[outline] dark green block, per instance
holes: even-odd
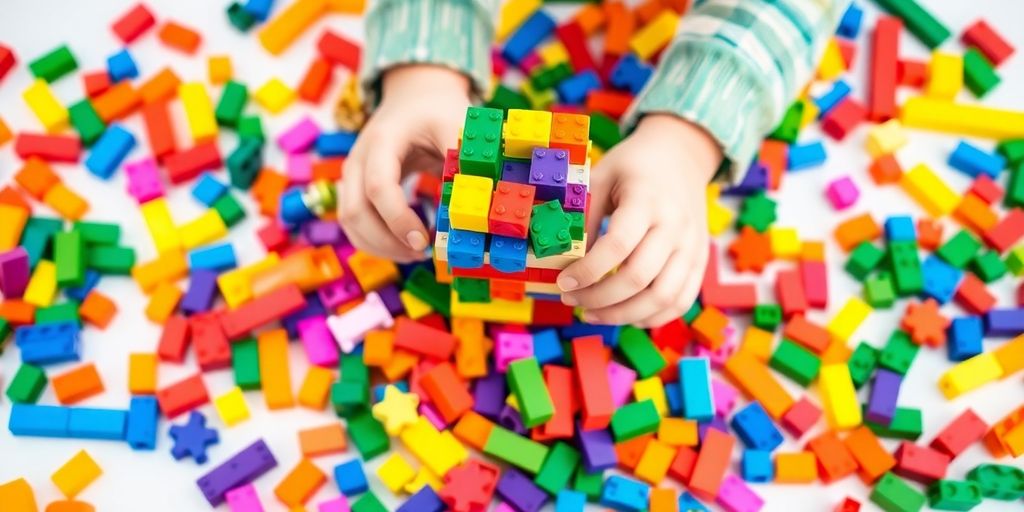
[[[683,316],[682,318],[685,323],[688,324],[692,323],[695,318],[701,314],[702,310],[702,305],[698,301],[694,301],[694,302]]]
[[[787,339],[783,338],[777,346],[769,361],[769,366],[779,372],[788,377],[802,386],[806,387],[816,378],[820,370],[821,362],[819,358],[803,347]]]
[[[36,366],[22,363],[16,373],[6,391],[6,395],[12,402],[21,403],[35,403],[45,388],[48,381],[44,370]]]
[[[339,417],[348,418],[360,413],[366,412],[369,404],[369,389],[366,384],[358,382],[350,382],[340,381],[332,384],[330,392],[330,400],[336,413]]]
[[[1013,167],[1022,162],[1024,162],[1024,138],[1019,138],[1017,139],[1011,139],[1000,141],[996,147],[996,151],[1005,158],[1010,168]]]
[[[550,494],[554,495],[567,486],[580,462],[581,457],[577,450],[565,442],[557,441],[552,447],[547,458],[535,478],[533,482]]]
[[[776,202],[766,196],[765,191],[758,191],[744,199],[739,216],[737,218],[737,224],[738,228],[749,226],[759,233],[764,233],[777,220],[776,207]]]
[[[886,344],[879,354],[879,366],[893,371],[905,376],[918,352],[919,346],[913,343],[908,334],[902,330],[896,329],[891,334]]]
[[[26,224],[22,234],[20,245],[24,247],[29,256],[30,266],[34,268],[39,260],[49,255],[50,242],[54,234],[62,230],[64,222],[60,219],[40,217],[30,217]]]
[[[755,306],[752,317],[752,321],[755,327],[768,331],[774,331],[782,321],[782,308],[777,304],[760,304]]]
[[[54,250],[57,284],[62,287],[79,286],[84,283],[86,263],[85,245],[80,233],[73,231],[54,234]]]
[[[35,321],[36,325],[43,324],[72,321],[80,323],[80,316],[78,311],[79,305],[76,301],[69,301],[53,305],[49,307],[37,309],[35,315]]]
[[[875,0],[881,7],[901,19],[908,30],[930,49],[934,49],[941,45],[951,34],[950,30],[941,22],[914,0]]]
[[[247,87],[243,84],[234,80],[230,80],[225,84],[215,110],[215,117],[217,121],[221,126],[232,127],[237,127],[243,111],[248,99],[248,94]]]
[[[238,146],[229,154],[225,164],[228,169],[229,180],[232,186],[245,190],[249,188],[263,167],[263,157],[262,153],[263,145],[262,139],[244,137],[239,140]]]
[[[564,253],[570,251],[572,241],[569,231],[571,220],[562,208],[560,201],[554,200],[533,206],[530,222],[529,235],[530,242],[536,257],[541,258]]]
[[[4,346],[5,346],[10,338],[11,330],[10,323],[5,319],[0,317],[0,354],[2,354]],[[37,312],[37,324],[38,322],[38,310]]]
[[[1024,207],[1024,160],[1020,160],[1015,166],[1010,169],[1010,176],[1006,191],[1004,198],[1004,205],[1008,207]]]
[[[982,243],[978,240],[966,230],[962,229],[954,236],[939,247],[936,251],[937,255],[949,264],[961,269],[964,269],[982,247]]]
[[[628,440],[639,436],[657,431],[660,421],[660,416],[652,400],[647,400],[630,403],[616,410],[611,419],[611,429],[617,442]]]
[[[590,114],[591,119],[590,126],[590,136],[594,144],[602,149],[607,150],[613,147],[621,141],[623,137],[617,122],[602,113],[596,112]]]
[[[458,293],[458,297],[461,302],[472,303],[491,303],[490,280],[486,279],[462,277],[455,277],[452,284],[452,288]]]
[[[885,252],[880,249],[869,242],[862,242],[851,252],[844,268],[849,274],[859,281],[864,281],[867,276],[878,267],[884,258]]]
[[[369,385],[370,380],[369,371],[360,354],[348,354],[342,356],[339,361],[339,371],[341,381],[348,382],[359,383]]]
[[[600,497],[602,490],[604,480],[602,471],[591,473],[586,471],[582,464],[576,472],[573,484],[573,489],[586,495],[589,501],[595,501]]]
[[[975,48],[970,48],[964,53],[963,62],[964,82],[976,97],[981,98],[985,96],[988,92],[999,84],[1001,80],[991,63],[979,52]]]
[[[363,411],[347,419],[347,426],[348,432],[361,456],[366,462],[390,450],[390,441],[382,424],[374,418],[369,411]]]
[[[978,484],[983,495],[989,498],[1008,501],[1015,501],[1024,497],[1024,469],[1009,465],[995,464],[980,464],[968,472],[967,479]]]
[[[585,222],[585,217],[583,212],[567,212],[570,218],[570,223],[569,230],[570,236],[573,241],[583,241],[586,227]]]
[[[29,68],[34,77],[39,78],[51,83],[65,75],[77,69],[77,62],[74,56],[66,45],[62,45],[34,60],[29,63]]]
[[[571,67],[568,63],[563,62],[548,68],[546,68],[535,73],[530,77],[531,86],[536,90],[540,90],[549,89],[573,75],[573,71]]]
[[[69,107],[69,118],[72,126],[78,134],[83,144],[90,147],[102,134],[105,130],[106,126],[95,110],[91,102],[87,99],[83,99]]]
[[[449,285],[437,281],[436,276],[423,265],[418,265],[412,272],[404,284],[404,290],[431,306],[434,310],[446,317],[450,316],[451,289]]]
[[[925,496],[898,477],[890,472],[884,474],[876,483],[870,495],[870,500],[887,512],[915,512],[921,510],[926,500]]]
[[[255,390],[261,388],[261,381],[258,348],[257,340],[253,337],[231,343],[232,361],[232,367],[234,375],[234,379],[237,386],[244,390]]]
[[[971,263],[971,271],[979,277],[984,283],[991,283],[1006,275],[1008,269],[1005,263],[997,252],[989,250],[977,255]]]
[[[245,218],[246,214],[242,205],[230,192],[223,195],[214,202],[212,208],[216,210],[218,214],[222,219],[226,226],[230,227],[233,226]]]
[[[862,341],[857,346],[850,356],[847,362],[852,381],[857,389],[861,388],[869,379],[874,372],[878,363],[879,355],[879,351],[873,347]]]
[[[865,425],[879,437],[894,439],[901,439],[913,441],[918,439],[921,436],[923,428],[921,410],[912,408],[897,407],[892,421],[890,425],[886,426],[865,420]]]
[[[78,221],[73,225],[73,230],[80,232],[85,244],[104,245],[114,245],[118,244],[120,238],[121,230],[119,224],[94,222]]]
[[[983,498],[980,486],[976,482],[947,480],[943,479],[932,483],[927,490],[927,495],[930,507],[937,510],[967,511],[980,504]]]
[[[917,244],[913,241],[901,241],[899,242],[890,242],[888,246],[889,258],[889,266],[892,273],[896,291],[901,296],[909,296],[919,293],[923,288],[923,274],[917,251]]]
[[[528,99],[521,94],[500,83],[494,90],[490,99],[486,104],[487,107],[501,109],[505,111],[512,109],[530,109],[530,104]]]
[[[449,181],[442,184],[441,195],[441,205],[449,205],[450,203],[454,182]]]
[[[388,510],[376,495],[371,490],[358,498],[351,506],[351,512],[388,512]]]
[[[114,275],[130,275],[132,267],[135,265],[136,259],[134,249],[129,247],[111,246],[97,246],[87,249],[87,263],[88,267],[96,270],[103,274]]]
[[[237,2],[233,2],[227,8],[226,13],[229,23],[241,32],[245,33],[255,24],[256,20],[246,11],[241,3]]]
[[[666,361],[645,331],[629,325],[621,327],[618,348],[632,368],[637,371],[640,379],[645,379],[655,375],[665,368]]]

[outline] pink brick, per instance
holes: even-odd
[[[346,497],[342,495],[336,498],[321,503],[318,507],[318,512],[351,512],[350,506]]]
[[[738,396],[738,391],[731,385],[716,378],[712,380],[712,394],[714,402],[716,414],[717,416],[727,417],[734,407]]]
[[[506,503],[502,501],[498,505],[494,510],[494,512],[517,512],[515,508]]]
[[[853,180],[848,176],[844,176],[833,181],[829,184],[826,190],[826,196],[834,208],[838,210],[842,210],[847,208],[855,203],[859,197],[859,190]]]
[[[127,178],[127,192],[136,199],[139,204],[164,196],[164,188],[160,178],[159,169],[155,160],[150,157],[125,164],[125,170]]]
[[[538,54],[535,51],[523,58],[519,65],[520,70],[529,75],[532,70],[543,64]]]
[[[297,122],[280,135],[277,139],[277,143],[281,150],[289,154],[295,154],[307,152],[314,144],[320,132],[319,127],[311,118],[307,116]]]
[[[291,184],[304,184],[309,183],[312,179],[312,155],[303,153],[305,154],[296,154],[288,155],[287,160],[287,175]]]
[[[315,316],[298,321],[297,328],[308,359],[311,364],[324,367],[334,367],[338,362],[339,355],[337,345],[327,327],[325,316]]]
[[[264,510],[254,487],[252,483],[231,490],[226,493],[226,500],[231,512],[263,512]]]
[[[764,505],[764,500],[751,489],[739,478],[733,474],[729,474],[723,479],[716,498],[716,502],[729,512],[756,512],[761,510]]]
[[[634,384],[638,376],[635,371],[612,360],[608,365],[607,370],[608,378],[611,390],[613,404],[618,408],[624,405],[631,399]]]
[[[440,413],[433,404],[421,401],[418,410],[422,416],[428,420],[433,426],[439,430],[445,430],[448,426]]]
[[[394,323],[393,318],[380,297],[376,292],[369,292],[361,304],[341,315],[333,315],[327,318],[327,326],[344,353],[350,353],[358,342],[362,340],[368,332],[375,329],[390,328]]]
[[[12,299],[21,297],[28,283],[30,276],[29,261],[27,251],[22,247],[17,247],[13,249],[0,254],[0,290],[5,298]]]
[[[494,351],[497,370],[502,373],[506,372],[509,364],[515,360],[527,358],[533,356],[533,339],[531,334],[525,333],[503,331],[496,334],[495,341],[495,346]]]
[[[711,350],[701,345],[693,344],[693,354],[699,357],[707,357],[710,361],[712,367],[716,369],[721,369],[724,365],[726,360],[734,354],[737,349],[737,344],[732,337],[732,333],[736,331],[731,327],[727,327],[725,331],[726,333],[726,341],[717,349]]]

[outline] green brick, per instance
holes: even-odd
[[[254,115],[252,116],[244,116],[238,119],[237,133],[240,138],[249,138],[261,140],[265,140],[265,134],[263,128],[261,117]]]
[[[938,510],[967,511],[981,503],[983,496],[980,486],[974,482],[949,480],[943,479],[933,483],[926,489],[930,508]]]
[[[0,318],[0,354],[2,354],[4,346],[5,346],[10,338],[11,328],[9,323],[5,318]],[[38,310],[36,314],[38,320]]]
[[[101,136],[105,129],[106,125],[99,116],[92,104],[88,99],[84,99],[72,105],[68,109],[70,122],[84,145],[90,146]]]
[[[80,318],[78,310],[79,304],[74,301],[68,301],[45,308],[36,309],[35,318],[36,325],[72,321],[80,323]]]
[[[551,448],[548,456],[533,482],[553,496],[566,487],[579,465],[581,457],[577,450],[565,442],[557,441]]]
[[[458,293],[459,301],[469,303],[491,303],[490,280],[482,278],[456,277],[453,279],[452,288]]]
[[[245,218],[246,214],[242,204],[230,193],[226,193],[216,200],[212,206],[228,227],[233,226]]]
[[[330,391],[330,400],[335,412],[339,417],[351,419],[354,416],[368,411],[369,401],[369,388],[367,384],[360,382],[350,382],[340,381],[332,384]]]
[[[648,399],[642,401],[630,403],[616,410],[613,414],[611,421],[611,429],[617,442],[628,440],[646,434],[656,432],[660,424],[660,416],[652,400]]]
[[[795,101],[789,107],[783,117],[781,122],[769,136],[769,138],[786,142],[791,144],[795,142],[799,134],[803,117],[804,105],[803,101]]]
[[[390,450],[390,441],[382,424],[368,411],[364,411],[347,419],[347,430],[357,450],[365,461],[368,461]]]
[[[370,382],[369,371],[360,354],[346,354],[341,357],[339,361],[339,365],[340,381],[347,382],[360,383],[369,386]]]
[[[982,243],[973,236],[966,230],[961,230],[949,240],[943,244],[937,249],[936,254],[949,264],[961,269],[964,269],[982,247]]]
[[[372,491],[368,491],[357,499],[351,506],[351,512],[388,512],[388,509]]]
[[[539,472],[549,452],[549,448],[545,445],[519,435],[509,430],[499,426],[494,426],[484,446],[484,453],[502,460],[531,473],[535,474]]]
[[[66,45],[62,45],[34,60],[29,63],[29,68],[34,77],[44,80],[51,83],[71,72],[77,69],[78,65],[74,56]]]
[[[569,228],[570,236],[573,241],[583,241],[586,227],[585,224],[585,215],[581,212],[567,212],[570,218],[570,224]]]
[[[878,436],[883,438],[908,440],[912,441],[916,440],[921,436],[923,427],[921,409],[897,407],[891,425],[885,426],[866,420],[864,424]]]
[[[1009,271],[1015,276],[1019,276],[1024,275],[1024,245],[1020,245],[1010,250],[1010,251],[1006,259],[1006,265]]]
[[[434,310],[446,317],[450,317],[450,305],[451,291],[449,285],[438,282],[435,275],[428,270],[424,265],[416,266],[404,284],[404,290],[431,306]]]
[[[602,471],[591,473],[586,471],[582,464],[576,472],[573,484],[573,489],[586,495],[589,501],[595,501],[600,497],[602,490],[604,480]]]
[[[1024,160],[1020,160],[1015,166],[1010,169],[1010,176],[1004,198],[1004,204],[1007,208],[1018,207],[1024,207]]]
[[[554,200],[533,206],[530,222],[529,237],[534,254],[538,259],[568,252],[571,248],[572,239],[569,234],[570,220],[562,208],[560,201]]]
[[[921,510],[926,500],[925,496],[891,472],[887,472],[877,481],[870,495],[870,500],[887,512],[915,512]]]
[[[867,276],[879,266],[884,258],[885,252],[880,249],[869,242],[862,242],[851,252],[844,268],[849,274],[859,281],[864,281]]]
[[[26,223],[25,227],[22,233],[20,244],[25,249],[28,254],[30,265],[33,269],[40,259],[49,255],[48,250],[52,236],[63,229],[64,222],[60,219],[41,217],[30,217]]]
[[[226,10],[226,14],[230,24],[243,33],[248,31],[256,22],[255,18],[245,10],[244,6],[239,2],[236,1],[230,4]]]
[[[923,274],[918,255],[917,243],[913,241],[901,241],[897,242],[890,242],[888,246],[889,266],[893,276],[893,280],[897,294],[901,296],[915,295],[923,290]]]
[[[963,60],[963,66],[964,82],[976,97],[981,98],[985,96],[988,92],[999,84],[1001,80],[992,64],[979,52],[975,48],[970,48],[964,53]]]
[[[229,155],[225,163],[231,185],[247,191],[263,167],[263,158],[262,154],[263,140],[255,137],[246,136],[240,138],[237,146]],[[230,196],[230,194],[225,194],[218,201]]]
[[[84,283],[86,260],[84,241],[80,233],[74,231],[57,233],[54,237],[54,251],[57,283],[60,287],[79,286]]]
[[[906,375],[918,352],[919,346],[913,343],[909,336],[903,331],[898,329],[893,331],[879,355],[879,365],[884,368],[891,370],[902,375]]]
[[[12,402],[21,403],[35,403],[45,388],[48,382],[47,377],[43,369],[33,365],[22,363],[18,369],[10,383],[6,391],[6,395]]]
[[[82,221],[78,221],[73,225],[73,230],[81,233],[82,239],[86,244],[99,245],[116,245],[120,242],[121,228],[118,224]]]
[[[741,228],[745,226],[749,226],[759,233],[764,233],[777,219],[776,209],[777,203],[766,196],[764,190],[760,190],[744,199],[742,204],[739,216],[737,218],[737,227]]]
[[[560,82],[573,75],[573,71],[568,63],[563,62],[556,65],[539,71],[531,75],[530,80],[531,86],[537,90],[550,89]]]
[[[875,0],[882,8],[901,19],[908,30],[930,49],[934,49],[940,46],[951,34],[949,29],[926,10],[916,0]]]
[[[1011,168],[1024,161],[1024,138],[1019,138],[1017,139],[1011,139],[1000,141],[996,147],[996,151],[1005,158]]]
[[[508,366],[507,375],[509,386],[517,400],[522,421],[528,429],[544,423],[551,419],[554,414],[554,406],[542,375],[540,367],[535,357],[528,357],[511,362]]]
[[[621,327],[618,348],[632,368],[637,371],[640,379],[645,379],[657,374],[666,367],[666,361],[645,331],[629,325]]]
[[[98,271],[102,274],[113,275],[130,275],[132,267],[135,265],[136,258],[134,250],[130,247],[110,246],[95,246],[87,249],[87,266]]]
[[[894,303],[896,299],[896,293],[891,275],[887,271],[874,276],[868,277],[864,282],[864,297],[866,302],[875,309],[883,309],[891,307]]]
[[[530,109],[530,104],[527,98],[521,94],[504,85],[500,84],[494,89],[490,100],[486,104],[487,107],[501,109],[504,111],[511,109]]]
[[[689,325],[702,312],[702,307],[698,300],[694,302],[683,316],[682,318],[685,323]]]
[[[967,479],[978,484],[983,495],[988,498],[1009,501],[1015,501],[1024,497],[1024,469],[1009,465],[995,464],[980,464],[967,473]]]
[[[754,326],[767,331],[773,331],[782,323],[782,310],[780,306],[776,304],[759,304],[754,307],[752,319]]]
[[[971,263],[971,271],[981,279],[984,283],[991,283],[1006,275],[1008,270],[1007,265],[1000,257],[999,253],[992,251],[986,251],[977,255]]]
[[[879,355],[879,350],[869,345],[865,342],[861,341],[854,350],[847,362],[852,381],[857,389],[861,388],[869,379],[874,372],[878,363]]]
[[[240,120],[244,109],[248,100],[248,94],[247,87],[243,84],[234,80],[230,80],[225,84],[215,110],[215,117],[219,125],[233,128],[238,126]]]
[[[447,181],[442,184],[441,197],[441,204],[446,206],[450,204],[451,197],[454,183],[451,181]]]
[[[590,136],[594,144],[602,149],[607,150],[613,147],[623,139],[618,123],[609,117],[599,112],[590,113]]]
[[[520,85],[520,89],[523,96],[529,101],[531,109],[538,110],[547,110],[557,99],[557,95],[553,89],[538,90],[534,89],[528,80],[523,80]],[[591,132],[593,137],[593,126]]]
[[[248,338],[231,343],[232,361],[232,367],[234,375],[235,384],[243,390],[255,390],[261,388],[261,382],[257,339],[253,338]]]
[[[802,386],[807,387],[818,375],[821,365],[820,359],[805,348],[787,339],[783,338],[777,346],[769,361],[769,366]]]
[[[459,169],[461,173],[495,179],[499,175],[501,167],[501,151],[503,119],[504,115],[501,110],[483,107],[470,107],[466,114],[459,159]]]

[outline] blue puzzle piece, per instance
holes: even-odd
[[[199,465],[207,462],[207,447],[219,442],[217,431],[205,427],[206,419],[200,412],[192,411],[189,416],[187,423],[183,425],[173,425],[170,429],[170,435],[174,442],[171,452],[176,461],[190,455]]]

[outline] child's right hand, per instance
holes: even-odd
[[[404,263],[422,259],[424,249],[430,244],[427,229],[410,207],[401,187],[401,180],[409,172],[441,169],[447,148],[457,148],[458,134],[470,103],[468,78],[458,72],[434,65],[407,65],[387,71],[381,81],[381,103],[361,132],[354,147],[344,163],[343,178],[339,187],[339,217],[346,233],[355,247],[378,256]]]

